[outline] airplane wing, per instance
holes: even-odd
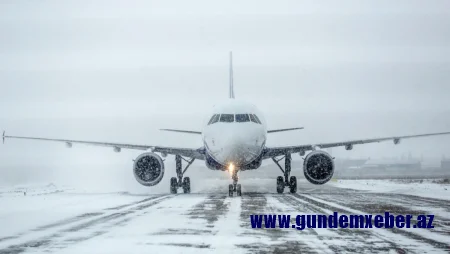
[[[304,127],[294,127],[294,128],[278,129],[268,130],[267,133],[283,132],[286,131],[297,130],[304,129]]]
[[[415,135],[388,137],[379,138],[356,140],[330,143],[310,144],[294,146],[276,147],[266,147],[264,150],[263,157],[264,159],[284,155],[287,153],[293,153],[309,151],[311,150],[327,148],[343,146],[348,150],[352,149],[354,145],[371,143],[375,143],[392,140],[395,144],[399,144],[401,139],[405,139],[423,137],[441,135],[446,135],[450,134],[450,132],[443,132],[439,133],[432,133]]]
[[[178,155],[189,157],[201,160],[204,160],[204,149],[202,148],[195,149],[185,148],[179,148],[158,146],[142,145],[134,144],[112,143],[107,142],[87,141],[76,140],[62,139],[56,139],[36,137],[14,136],[5,135],[5,132],[3,132],[3,144],[5,141],[5,139],[24,139],[28,140],[51,141],[65,143],[68,147],[72,147],[72,144],[79,144],[99,146],[108,147],[113,147],[114,151],[119,152],[123,149],[148,150],[150,150],[154,152],[158,152],[167,154]]]
[[[178,132],[182,133],[195,134],[201,135],[203,133],[199,131],[184,130],[172,129],[159,129],[162,131]]]

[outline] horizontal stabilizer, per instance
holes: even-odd
[[[182,133],[197,134],[201,135],[202,133],[198,131],[181,130],[172,129],[161,129],[159,130],[165,131],[178,132]]]
[[[292,128],[280,129],[268,130],[267,133],[271,133],[280,132],[286,131],[297,130],[304,129],[304,127],[294,127],[296,128]]]

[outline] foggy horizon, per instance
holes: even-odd
[[[131,1],[125,5],[119,1],[38,1],[1,1],[0,9],[0,129],[14,135],[116,142],[195,148],[202,146],[199,136],[157,131],[161,128],[200,130],[214,104],[228,97],[228,53],[233,50],[234,64],[234,82],[236,98],[253,103],[266,115],[269,129],[304,126],[304,130],[273,134],[269,134],[266,146],[308,144],[390,136],[450,131],[450,5],[448,1],[327,1],[325,5],[314,1],[253,2],[249,1],[213,3],[206,1],[183,2],[174,0],[166,2],[146,1]],[[124,151],[115,154],[112,149],[76,145],[69,151],[63,144],[15,140],[8,140],[0,148],[1,172],[9,171],[9,167],[36,168],[30,172],[44,179],[61,179],[65,176],[91,174],[89,167],[95,168],[98,175],[111,173],[118,182],[123,175],[132,181],[131,161],[143,151]],[[390,142],[376,144],[356,145],[352,151],[334,147],[332,155],[342,158],[401,156],[410,152],[417,156],[433,157],[450,156],[450,136],[404,140],[397,147]],[[196,162],[202,170],[209,170],[200,162]]]

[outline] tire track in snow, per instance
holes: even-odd
[[[230,207],[230,203],[227,198],[227,195],[223,193],[209,194],[202,194],[197,193],[186,195],[180,195],[179,204],[165,207],[163,213],[171,219],[165,223],[165,225],[151,233],[151,239],[146,240],[141,244],[156,246],[168,246],[173,247],[174,252],[181,252],[186,249],[179,248],[184,247],[193,251],[207,251],[213,248],[217,241],[216,239],[221,239],[219,234],[222,228],[221,224],[224,218],[228,216]],[[159,217],[164,216],[160,213]],[[236,230],[235,226],[232,230]]]
[[[207,227],[211,228],[214,227],[214,223],[218,220],[220,216],[222,216],[227,212],[229,208],[227,203],[225,203],[225,199],[227,198],[227,194],[212,194],[207,196],[207,198],[202,202],[198,204],[191,208],[187,214],[192,219],[202,219],[206,220],[208,224]]]
[[[226,197],[224,200],[224,204],[227,208],[225,212],[218,219],[214,225],[216,232],[215,237],[223,240],[213,241],[211,247],[215,252],[220,253],[236,253],[238,248],[238,244],[246,240],[247,239],[238,236],[241,229],[239,220],[241,207],[241,197]]]
[[[428,231],[444,235],[450,235],[450,211],[448,210],[448,206],[445,201],[441,200],[422,198],[408,195],[385,193],[366,193],[366,195],[359,194],[351,197],[320,195],[321,199],[357,210],[363,211],[368,210],[374,214],[383,214],[387,211],[391,213],[400,214],[410,214],[416,216],[422,214],[429,214],[431,209],[444,211],[442,216],[435,214],[433,225],[435,227]]]
[[[433,239],[427,238],[412,232],[396,228],[391,229],[369,229],[365,230],[355,229],[350,229],[348,230],[363,232],[368,232],[383,240],[384,242],[388,241],[396,246],[395,250],[402,251],[406,250],[413,253],[423,253],[425,246],[423,246],[424,243],[430,246],[426,250],[430,250],[439,251],[436,249],[444,250],[448,250],[448,243],[441,242]],[[368,208],[363,211],[355,210],[350,207],[344,206],[315,197],[313,197],[309,194],[294,194],[294,197],[307,202],[318,207],[321,207],[328,210],[335,211],[342,214],[376,214],[377,212]],[[392,238],[385,237],[388,234],[392,234]],[[395,243],[388,239],[396,239]],[[402,241],[403,243],[400,248],[398,247]],[[371,242],[368,246],[372,246]]]
[[[361,229],[329,229],[331,228],[323,229],[317,229],[308,229],[313,230],[318,240],[329,247],[333,251],[337,253],[344,252],[352,252],[361,253],[369,250],[372,252],[389,252],[389,250],[400,250],[401,248],[393,241],[383,238],[379,238],[378,236],[367,230]],[[319,206],[305,200],[297,199],[296,194],[292,195],[277,195],[276,197],[280,202],[292,207],[294,209],[298,209],[296,215],[301,214],[322,214],[327,215],[332,214],[333,210],[328,207]],[[295,225],[295,217],[291,219],[291,223]]]
[[[293,238],[292,229],[288,229],[272,228],[268,229],[264,228],[258,229],[252,229],[250,221],[250,215],[255,214],[282,214],[286,212],[274,205],[271,199],[273,195],[271,194],[253,193],[243,193],[241,204],[241,212],[240,216],[242,232],[240,233],[240,237],[251,237],[244,243],[237,245],[249,253],[318,253],[318,252],[305,243],[301,238],[297,237]]]
[[[80,231],[104,225],[110,222],[114,222],[111,226],[118,226],[138,215],[138,212],[145,213],[145,210],[165,200],[175,197],[175,195],[167,195],[148,198],[122,206],[118,206],[105,209],[103,210],[113,210],[109,212],[99,213],[100,215],[90,220],[84,221],[64,229],[58,229],[51,233],[44,232],[46,236],[30,237],[33,239],[18,244],[14,244],[0,250],[0,254],[16,254],[31,250],[39,249],[56,247],[57,248],[64,248],[71,244],[73,244],[90,239],[93,237],[106,233],[108,230],[98,230],[89,235],[85,235],[69,238],[71,234],[77,234],[84,233]],[[56,227],[60,228],[62,226],[73,224],[73,221],[69,219],[61,223],[48,224],[46,230],[53,229]],[[129,217],[130,214],[134,214],[134,216]],[[66,237],[68,239],[62,239]]]
[[[51,223],[41,226],[36,227],[27,231],[16,234],[16,235],[0,238],[0,243],[21,238],[21,237],[26,236],[35,232],[41,232],[46,230],[50,230],[54,228],[61,227],[68,225],[94,217],[100,216],[106,213],[102,211],[118,210],[140,204],[160,197],[164,195],[154,195],[156,196],[149,197],[141,200],[118,206],[102,209],[101,211],[95,212],[84,213],[79,215],[64,219]]]

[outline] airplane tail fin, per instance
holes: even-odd
[[[230,52],[230,63],[229,76],[230,74],[229,79],[229,97],[230,99],[234,99],[235,98],[234,95],[233,78],[233,73],[232,56],[232,52]]]

